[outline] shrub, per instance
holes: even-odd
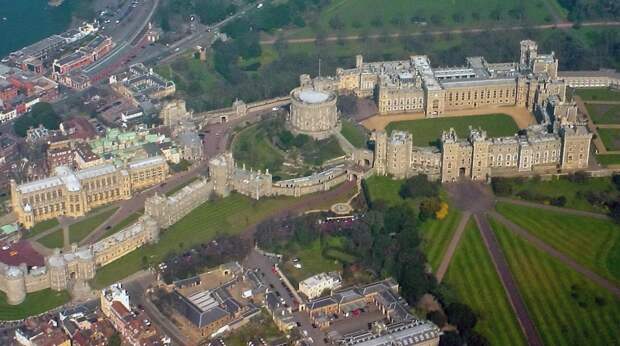
[[[493,179],[492,177],[491,185],[493,190],[496,195],[501,196],[507,196],[512,195],[513,191],[513,182],[512,180],[508,178],[498,177],[494,177]]]
[[[443,220],[447,215],[449,211],[449,207],[448,203],[444,202],[441,202],[440,204],[440,208],[435,214],[435,218],[438,220]]]

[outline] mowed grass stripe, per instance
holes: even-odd
[[[612,250],[616,243],[620,241],[620,227],[611,221],[603,220],[528,207],[504,202],[496,204],[496,209],[504,216],[556,249],[562,252],[576,261],[605,277],[620,284],[620,264],[616,263]]]
[[[459,211],[454,208],[450,207],[448,215],[442,220],[427,220],[421,227],[422,233],[424,238],[423,249],[432,268],[434,271],[438,268],[447,247],[458,225],[461,215]]]
[[[467,225],[463,235],[448,269],[445,281],[454,288],[460,300],[469,305],[478,313],[480,319],[475,329],[490,340],[491,345],[526,345],[525,340],[496,271],[489,254],[484,244],[481,235],[472,220]]]
[[[492,226],[508,261],[512,273],[524,298],[531,316],[535,322],[545,344],[550,345],[615,345],[620,338],[620,331],[617,326],[620,325],[620,301],[607,291],[591,282],[559,261],[534,247],[508,230],[502,225],[491,219]]]

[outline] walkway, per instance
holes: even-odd
[[[471,213],[467,211],[462,214],[462,215],[456,230],[442,258],[442,260],[437,270],[435,275],[439,283],[441,283],[447,271],[448,267],[455,252],[459,243],[466,226],[470,218]]]
[[[510,203],[512,204],[541,209],[578,216],[582,216],[594,218],[604,220],[610,220],[611,218],[604,214],[586,211],[568,208],[552,206],[543,204],[511,198],[499,197],[495,200],[502,202]]]
[[[509,31],[534,30],[559,29],[567,29],[571,28],[575,25],[570,22],[563,22],[558,24],[546,24],[529,26],[527,25],[520,25],[505,27],[487,28],[489,27],[478,28],[446,30],[428,31],[422,31],[404,34],[399,33],[385,34],[360,35],[338,36],[328,36],[322,40],[328,42],[375,39],[382,38],[416,37],[429,35],[432,36],[438,36],[448,34],[462,34],[487,33]],[[602,21],[600,22],[586,22],[579,24],[583,27],[613,27],[620,26],[620,21]],[[285,42],[290,43],[315,43],[317,40],[316,36],[311,38],[298,38],[286,39]],[[275,38],[260,40],[260,44],[274,44],[279,40]]]
[[[502,215],[494,211],[490,211],[489,214],[495,219],[507,227],[511,231],[516,234],[541,251],[542,251],[555,258],[576,272],[580,273],[593,282],[604,288],[620,299],[620,288],[613,283],[581,265],[561,252],[544,242]]]
[[[496,238],[485,215],[475,214],[474,218],[481,234],[484,242],[491,256],[492,261],[496,269],[508,298],[526,338],[528,345],[537,346],[542,346],[543,344],[539,334],[533,321],[530,317],[527,308],[516,283],[513,277],[507,262]]]
[[[477,109],[473,109],[451,112],[447,112],[441,115],[440,118],[453,117],[475,116],[482,115],[497,114],[501,113],[509,115],[515,122],[519,128],[523,129],[536,122],[534,117],[525,107],[508,106],[503,107],[488,107]],[[378,115],[370,117],[360,123],[369,130],[383,130],[392,122],[427,119],[423,113],[408,113],[410,114]]]
[[[70,227],[72,225],[81,221],[108,211],[118,206],[118,204],[111,204],[86,215],[76,218],[63,218],[66,220],[64,224]],[[36,241],[44,237],[62,229],[63,222],[59,222],[59,225],[57,225],[30,238],[27,238],[27,240]]]

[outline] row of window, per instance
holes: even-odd
[[[482,99],[481,100],[490,98],[497,99],[497,98],[501,99],[505,97],[516,97],[516,89],[512,89],[488,90],[479,92],[476,90],[472,91],[454,92],[448,92],[448,101],[459,101],[472,100],[472,95],[474,100]]]

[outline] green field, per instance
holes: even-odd
[[[317,26],[333,34],[337,32],[344,34],[351,34],[367,31],[374,32],[383,30],[400,31],[420,31],[430,27],[449,27],[488,26],[498,22],[504,25],[518,21],[529,23],[547,23],[552,21],[551,17],[541,0],[507,0],[503,1],[495,0],[473,0],[468,2],[453,0],[436,1],[430,0],[392,0],[382,2],[380,7],[374,0],[336,0],[320,12]],[[303,28],[295,36],[310,36],[313,31],[309,28]],[[549,1],[557,8],[555,1]],[[561,16],[565,12],[560,10]]]
[[[287,261],[282,268],[291,282],[295,286],[301,281],[313,275],[323,272],[336,271],[341,272],[344,263],[351,263],[355,261],[356,257],[343,251],[343,246],[344,238],[335,236],[327,238],[323,246],[320,240],[318,239],[309,244],[302,244],[292,243],[284,252],[291,258],[299,258],[302,268],[295,268],[292,263]]]
[[[358,148],[366,148],[368,137],[365,131],[361,127],[350,121],[344,120],[342,123],[342,127],[341,134],[354,146]]]
[[[595,124],[620,124],[620,104],[598,104],[586,103],[586,107],[590,116],[592,120]]]
[[[598,128],[597,131],[607,150],[610,151],[616,151],[620,150],[620,129]]]
[[[525,340],[490,256],[484,244],[481,236],[474,222],[471,219],[466,228],[449,267],[444,281],[455,290],[459,300],[468,305],[475,311],[479,319],[475,329],[489,340],[491,345],[526,345]]]
[[[620,301],[607,291],[591,282],[584,277],[548,255],[538,250],[494,221],[490,220],[520,291],[527,306],[530,315],[533,319],[545,345],[613,345],[620,339]]]
[[[386,131],[389,133],[394,130],[401,130],[410,132],[413,136],[413,143],[417,146],[437,145],[443,131],[453,127],[461,138],[466,138],[469,134],[469,127],[486,129],[488,137],[512,136],[518,131],[518,127],[512,118],[505,114],[493,114],[491,115],[470,116],[462,117],[453,117],[395,122],[388,124]]]
[[[431,219],[427,220],[421,225],[421,229],[424,240],[422,246],[422,248],[433,270],[437,270],[446,249],[458,225],[461,215],[459,211],[452,207],[450,207],[448,215],[443,220]]]
[[[162,233],[158,244],[150,246],[144,246],[141,250],[135,251],[99,269],[93,283],[94,287],[101,288],[128,276],[133,273],[142,269],[143,257],[147,258],[148,264],[155,264],[160,262],[170,253],[209,241],[218,235],[237,234],[250,226],[279,211],[290,205],[294,198],[270,198],[257,201],[234,193],[230,197],[204,203],[178,222]]]
[[[234,333],[223,340],[225,345],[230,346],[247,346],[252,341],[256,342],[259,338],[263,338],[267,342],[268,342],[285,337],[283,333],[279,331],[271,316],[264,308],[261,314],[251,319],[250,322],[239,329],[234,331]]]
[[[513,222],[524,228],[548,244],[572,258],[583,265],[610,279],[620,283],[620,265],[618,254],[613,254],[612,249],[617,249],[620,245],[620,227],[611,221],[602,220],[580,216],[572,215],[500,202],[496,206],[498,211]]]
[[[57,292],[50,289],[46,289],[36,292],[28,293],[24,302],[16,306],[7,304],[6,299],[6,295],[2,292],[0,292],[0,320],[16,320],[39,314],[60,306],[70,301],[70,294],[66,291]]]
[[[584,101],[620,101],[620,91],[612,90],[608,88],[586,88],[582,89],[576,89],[577,95]]]
[[[128,216],[128,217],[121,221],[115,226],[111,228],[105,232],[102,238],[104,238],[115,233],[132,224],[136,222],[136,221],[144,214],[140,212],[136,212]]]
[[[55,219],[51,219],[43,221],[38,223],[26,233],[26,238],[30,238],[50,229],[59,225],[58,219],[54,218]]]
[[[113,209],[103,212],[85,219],[70,226],[69,231],[70,244],[74,243],[78,243],[116,212],[117,208],[113,208]],[[62,228],[38,240],[39,243],[51,249],[56,248],[63,248],[63,235]]]
[[[602,165],[606,166],[615,165],[620,165],[620,154],[608,154],[606,155],[600,154],[596,156],[596,160]]]
[[[513,194],[516,198],[518,193],[526,191],[535,194],[542,195],[553,198],[564,196],[566,200],[564,207],[569,208],[604,213],[609,212],[607,207],[592,204],[586,200],[583,195],[588,192],[603,193],[608,193],[612,196],[619,196],[618,192],[610,178],[589,178],[586,183],[574,183],[563,177],[553,179],[548,181],[544,181],[537,179],[529,179],[525,180],[521,183],[515,183],[513,189]]]
[[[404,180],[396,180],[386,176],[373,175],[365,180],[371,204],[378,201],[382,201],[391,206],[398,205],[404,202],[398,193]]]

